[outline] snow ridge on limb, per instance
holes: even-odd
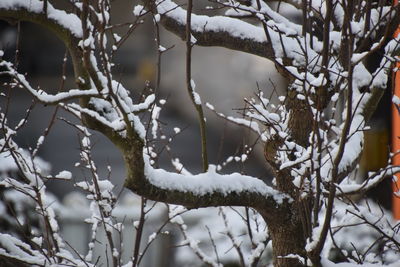
[[[305,64],[305,59],[304,50],[309,53],[308,57],[318,60],[317,52],[321,49],[322,44],[314,36],[314,48],[312,48],[300,33],[299,25],[290,22],[284,17],[273,11],[263,3],[262,9],[258,11],[252,7],[245,10],[251,12],[267,27],[256,26],[241,20],[225,16],[215,16],[197,15],[192,13],[192,21],[191,28],[193,36],[196,38],[196,45],[203,46],[219,46],[256,55],[267,58],[274,61],[279,64],[278,59],[293,60],[295,64]],[[161,22],[166,29],[185,39],[186,11],[171,0],[144,0],[145,6],[151,6],[154,13],[161,15]],[[318,71],[319,67],[314,70]],[[273,18],[268,20],[265,18]]]
[[[400,166],[392,166],[390,165],[374,173],[370,174],[368,178],[364,182],[360,184],[350,180],[348,177],[341,184],[337,185],[337,191],[336,195],[339,197],[348,195],[359,194],[366,192],[380,183],[384,179],[390,176],[394,178],[394,175],[400,171]]]
[[[36,14],[38,15],[46,13],[46,17],[50,20],[67,30],[77,38],[82,38],[82,33],[81,20],[75,14],[67,13],[62,10],[56,9],[50,4],[52,3],[47,3],[47,10],[44,9],[44,1],[34,0],[28,0],[30,1],[22,0],[2,0],[0,3],[0,14],[3,12],[13,12],[24,11],[31,14]]]
[[[274,58],[274,52],[270,49],[266,49],[267,45],[267,40],[262,28],[250,24],[236,19],[220,16],[213,17],[196,15],[192,12],[192,33],[196,40],[196,45],[205,46],[220,46],[249,53],[268,58]],[[166,29],[176,34],[183,39],[185,38],[186,11],[170,0],[163,1],[143,0],[145,6],[151,6],[154,13],[161,15],[161,22]]]
[[[257,178],[237,173],[225,174],[220,174],[216,172],[216,166],[211,164],[208,171],[197,175],[181,174],[169,172],[162,169],[156,169],[151,166],[148,155],[145,155],[145,175],[149,182],[158,187],[164,189],[175,191],[189,192],[198,196],[204,196],[216,192],[226,196],[232,193],[240,194],[242,192],[254,193],[263,196],[267,198],[272,197],[278,204],[282,204],[285,199],[289,199],[279,192],[273,189]]]
[[[192,208],[220,206],[246,206],[270,211],[269,216],[273,216],[275,210],[280,206],[292,202],[291,198],[283,193],[273,189],[257,178],[236,173],[225,175],[216,173],[215,168],[211,167],[209,171],[197,175],[185,174],[179,174],[161,169],[156,169],[151,166],[147,150],[142,144],[136,142],[137,147],[130,153],[123,153],[128,170],[128,174],[125,183],[125,187],[140,195],[152,200],[159,201],[186,206]],[[143,153],[137,152],[140,147],[143,149]]]

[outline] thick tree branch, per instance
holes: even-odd
[[[271,212],[271,216],[280,205],[286,205],[292,201],[290,197],[269,187],[260,180],[252,177],[243,177],[240,191],[231,187],[232,183],[238,183],[234,174],[229,176],[230,182],[226,179],[226,184],[219,182],[222,176],[216,173],[209,174],[205,173],[204,176],[211,175],[214,183],[208,185],[203,176],[199,176],[197,182],[195,177],[184,177],[184,175],[174,173],[170,173],[160,169],[154,169],[144,157],[142,152],[144,145],[142,141],[135,139],[127,142],[126,148],[123,152],[127,170],[127,177],[125,181],[125,187],[140,195],[152,200],[166,202],[172,204],[183,205],[190,208],[194,208],[218,206],[247,206],[265,211]],[[254,186],[245,186],[251,184]]]
[[[268,44],[263,29],[246,22],[237,19],[219,16],[214,17],[202,16],[192,14],[192,23],[191,32],[196,40],[196,45],[203,46],[219,46],[256,55],[270,59],[275,59],[275,53]],[[186,11],[181,8],[171,1],[162,1],[157,5],[154,0],[143,0],[145,6],[151,9],[155,13],[161,15],[161,23],[167,30],[175,34],[185,41],[186,29],[186,21],[181,18],[186,18]]]

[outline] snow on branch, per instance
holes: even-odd
[[[74,14],[70,14],[65,12],[65,11],[54,8],[51,4],[46,1],[33,0],[25,1],[27,0],[2,0],[0,3],[0,13],[7,11],[13,11],[17,12],[22,11],[32,14],[44,15],[45,14],[47,18],[60,26],[64,29],[67,30],[77,38],[83,37],[82,30],[81,21],[78,16]],[[48,9],[44,9],[45,1]]]
[[[84,96],[89,97],[98,97],[99,95],[97,89],[82,90],[78,89],[72,89],[67,92],[61,92],[54,95],[47,94],[45,91],[33,89],[27,80],[26,80],[25,76],[17,72],[13,67],[12,63],[4,61],[0,61],[0,67],[5,67],[8,71],[0,71],[0,74],[8,75],[14,79],[17,83],[28,91],[33,97],[39,101],[44,104],[54,104],[80,98]]]
[[[258,194],[267,198],[273,198],[278,204],[282,204],[284,200],[288,200],[290,198],[266,185],[265,183],[257,178],[237,173],[227,174],[220,174],[216,172],[216,165],[209,165],[209,171],[195,175],[188,175],[169,172],[162,169],[156,169],[151,166],[149,161],[149,157],[145,155],[145,174],[148,181],[155,186],[160,188],[172,191],[177,191],[190,193],[196,196],[203,196],[217,192],[226,195],[234,193],[238,195],[245,192]]]
[[[50,264],[50,263],[47,257],[36,250],[34,250],[27,244],[15,237],[7,234],[0,233],[0,255],[12,258],[21,262],[30,264],[35,265],[42,266],[47,263]]]
[[[305,59],[304,50],[308,53],[308,58],[313,59],[318,59],[317,53],[321,48],[321,43],[316,39],[314,40],[316,52],[309,44],[299,33],[300,29],[286,19],[267,7],[263,7],[260,14],[267,15],[273,19],[267,21],[261,19],[266,25],[267,33],[263,27],[253,25],[238,19],[222,16],[209,16],[192,14],[192,21],[191,25],[192,33],[196,39],[196,45],[205,46],[221,46],[261,56],[273,60],[281,58],[288,58],[295,61],[295,64],[305,64]],[[184,31],[186,23],[186,11],[170,0],[159,0],[155,2],[155,8],[154,12],[161,15],[163,24],[167,29],[184,38]],[[144,2],[152,2],[148,0]]]
[[[45,181],[53,177],[45,176],[44,170],[40,168],[40,164],[37,164],[38,160],[29,153],[19,147],[12,139],[14,132],[3,122],[1,127],[6,138],[0,139],[0,151],[2,151],[0,158],[1,159],[5,156],[13,159],[12,169],[14,164],[17,166],[19,175],[13,175],[12,173],[4,174],[0,182],[0,186],[8,190],[12,190],[26,196],[33,201],[36,207],[36,214],[40,217],[43,224],[43,232],[41,236],[33,230],[24,237],[29,240],[29,244],[13,236],[3,233],[0,234],[0,255],[8,259],[12,259],[23,264],[28,264],[40,266],[50,266],[53,264],[72,264],[75,266],[92,266],[79,259],[75,259],[73,255],[66,249],[66,244],[60,234],[60,229],[56,218],[53,204],[55,200],[47,195]],[[65,178],[70,176],[69,172],[64,171],[54,178]],[[18,225],[22,227],[19,221]]]
[[[273,51],[266,49],[266,38],[262,28],[250,24],[236,19],[220,16],[212,17],[196,15],[192,13],[192,33],[196,40],[196,45],[209,46],[221,46],[236,50],[238,50],[269,58],[275,57]],[[156,1],[154,12],[161,15],[161,21],[166,28],[183,38],[185,37],[186,11],[170,0],[164,1]],[[142,1],[148,3],[153,2],[149,0]]]

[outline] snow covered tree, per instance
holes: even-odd
[[[194,0],[183,1],[180,5],[171,0],[142,0],[133,11],[136,16],[152,18],[157,29],[161,26],[181,37],[186,43],[186,84],[193,105],[198,115],[201,133],[203,173],[195,175],[185,171],[171,172],[154,166],[155,153],[149,132],[158,130],[157,113],[161,110],[157,100],[157,92],[145,94],[141,100],[130,97],[128,90],[114,78],[112,55],[139,24],[140,20],[114,26],[110,14],[112,0],[70,0],[71,11],[66,12],[55,7],[57,1],[43,0],[2,0],[0,4],[0,18],[11,23],[22,21],[35,23],[52,31],[66,46],[73,65],[76,87],[53,94],[33,87],[12,62],[0,60],[1,75],[10,79],[2,85],[12,88],[22,87],[29,92],[36,101],[46,105],[55,105],[74,115],[82,124],[75,127],[84,136],[81,145],[83,158],[94,173],[94,182],[90,186],[79,184],[98,200],[99,212],[107,218],[113,202],[109,189],[113,186],[95,175],[96,168],[89,155],[90,139],[89,129],[102,133],[121,151],[126,167],[125,187],[149,200],[184,206],[189,209],[205,207],[240,206],[251,208],[258,212],[266,223],[268,237],[258,242],[253,240],[252,257],[242,259],[242,265],[256,266],[268,240],[272,242],[273,266],[330,266],[329,253],[334,248],[343,260],[358,263],[368,262],[386,264],[400,259],[400,240],[396,233],[399,227],[384,214],[382,210],[373,208],[367,201],[355,201],[351,196],[363,194],[388,176],[392,176],[400,169],[389,162],[386,167],[369,175],[361,184],[350,176],[356,168],[363,148],[363,132],[367,130],[366,123],[374,111],[390,80],[393,64],[398,60],[399,40],[392,37],[399,24],[399,5],[392,6],[391,1],[336,0],[326,1],[210,0],[211,9],[224,10],[224,15],[215,16],[197,15],[192,12]],[[258,91],[256,98],[246,99],[245,118],[220,117],[249,128],[257,134],[264,149],[264,156],[274,175],[273,185],[267,185],[262,179],[237,173],[224,174],[207,160],[206,123],[200,94],[196,92],[191,72],[191,50],[193,46],[219,46],[260,56],[272,61],[277,69],[288,81],[287,92],[279,97],[279,103],[272,104],[262,91]],[[24,261],[17,247],[31,253],[24,262],[44,266],[67,262],[84,267],[83,259],[73,259],[70,254],[62,253],[62,239],[56,234],[57,226],[43,196],[44,184],[34,163],[35,151],[29,156],[22,154],[13,139],[20,126],[12,127],[7,124],[6,111],[1,112],[2,137],[0,151],[10,153],[23,175],[22,182],[8,177],[2,181],[2,185],[19,189],[37,200],[41,213],[47,220],[56,254],[40,258],[40,249],[29,247],[15,237],[8,241],[2,236],[0,255],[10,259]],[[361,251],[354,247],[346,252],[339,242],[347,228],[356,225],[366,225],[377,232],[377,238]],[[283,3],[301,17],[296,20],[280,11]],[[126,34],[121,37],[112,33],[116,26],[127,27]],[[198,254],[209,265],[219,265],[218,260]],[[371,249],[378,244],[381,257],[375,257],[376,250]],[[159,42],[158,54],[162,54],[165,50]],[[113,266],[120,266],[117,258],[113,257]],[[69,173],[63,173],[53,178],[65,178]],[[214,106],[208,103],[207,108],[214,110]],[[140,116],[147,112],[149,117]],[[25,192],[28,185],[32,190]],[[37,141],[40,146],[43,138]]]

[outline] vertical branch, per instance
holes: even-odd
[[[98,173],[98,169],[92,157],[92,146],[90,140],[90,134],[86,128],[74,124],[68,123],[77,129],[77,130],[84,135],[80,141],[80,154],[81,160],[87,170],[88,169],[91,176],[91,183],[87,181],[75,183],[76,186],[84,190],[88,193],[87,197],[92,200],[93,207],[91,217],[89,220],[92,225],[92,240],[96,239],[96,232],[100,224],[104,231],[106,240],[105,257],[108,267],[109,266],[115,267],[120,266],[120,257],[117,248],[113,239],[113,231],[117,229],[119,232],[119,228],[113,222],[112,212],[116,203],[116,199],[112,192],[114,186],[110,181],[100,180]],[[86,258],[92,258],[92,245],[89,245],[89,251]],[[109,250],[112,255],[107,255]],[[111,263],[108,263],[109,259],[111,258]]]
[[[43,201],[44,196],[41,194],[41,190],[35,186],[34,190],[35,190],[37,207],[39,211],[39,213],[43,220],[45,233],[45,236],[47,243],[49,254],[49,256],[54,257],[60,252],[60,245],[55,237],[55,235],[57,231],[52,223],[51,224],[52,219],[47,209],[50,207],[45,207],[45,205]],[[60,260],[58,257],[58,261]]]
[[[186,50],[187,48],[186,55],[186,79],[187,89],[192,102],[196,110],[198,115],[201,138],[202,156],[202,161],[203,171],[207,171],[208,169],[207,142],[205,123],[205,119],[200,99],[196,92],[194,90],[194,84],[191,78],[191,54],[193,43],[192,44],[191,23],[191,16],[192,12],[193,4],[192,0],[188,0],[187,14],[186,21]]]
[[[96,172],[96,168],[90,154],[87,152],[88,162],[91,169],[92,177],[94,188],[95,202],[97,203],[100,216],[99,220],[100,220],[104,230],[110,249],[112,260],[112,266],[115,267],[119,266],[119,258],[113,253],[116,249],[113,238],[112,234],[112,230],[110,229],[111,225],[110,223],[111,211],[107,211],[103,206],[105,202],[113,200],[103,198],[99,183],[99,178]],[[106,260],[108,261],[110,257],[106,256]],[[87,151],[89,152],[89,148]],[[106,251],[107,254],[107,248]]]
[[[16,70],[18,69],[20,53],[20,44],[21,36],[20,38],[21,32],[21,23],[19,20],[17,23],[17,28],[16,45],[15,56],[14,65]]]
[[[335,184],[338,182],[339,166],[344,154],[348,136],[351,126],[352,121],[353,97],[353,68],[351,59],[354,49],[354,37],[351,26],[353,10],[354,6],[352,1],[348,1],[348,6],[344,7],[345,13],[345,19],[344,23],[347,29],[343,32],[346,36],[346,55],[347,57],[342,60],[346,60],[348,73],[347,88],[347,95],[346,104],[347,102],[346,118],[340,139],[340,141],[337,154],[334,160],[332,168],[332,177],[329,186],[329,195],[328,195],[326,211],[324,221],[317,245],[314,251],[314,255],[320,255],[322,250],[330,227],[330,223],[333,215],[333,209],[336,190]]]
[[[313,161],[311,161],[312,174],[313,173],[315,173],[316,177],[316,181],[315,196],[313,200],[313,219],[312,223],[313,227],[317,227],[318,225],[319,209],[320,211],[321,189],[322,178],[321,175],[321,168],[320,168],[322,160],[323,140],[321,137],[319,129],[320,123],[321,112],[317,110],[317,120],[315,120],[314,125],[313,135],[313,140],[317,139],[316,149],[317,159],[317,164]],[[314,165],[317,165],[316,169]]]
[[[245,207],[245,209],[246,221],[245,219],[247,229],[248,231],[249,238],[251,242],[253,250],[256,246],[256,245],[254,241],[253,236],[252,230],[250,224],[249,207]]]
[[[302,0],[302,16],[303,20],[302,27],[302,35],[306,37],[307,33],[307,28],[308,24],[307,17],[308,16],[307,12],[308,12],[307,8],[308,8],[307,4],[307,0]],[[311,28],[310,29],[311,31]]]
[[[43,3],[43,11],[46,16],[47,16],[48,2],[48,0],[44,0]]]
[[[155,18],[153,18],[154,22],[155,30],[155,36],[157,48],[157,66],[156,64],[157,69],[157,73],[155,87],[155,93],[158,92],[160,86],[161,80],[161,66],[162,54],[164,51],[162,50],[160,36],[160,32],[159,25]]]
[[[220,262],[219,254],[213,237],[211,233],[210,229],[206,224],[205,227],[207,229],[208,233],[212,246],[213,249],[216,257],[217,262]]]
[[[326,1],[326,16],[324,20],[323,42],[322,60],[322,64],[323,70],[325,74],[325,78],[328,79],[328,71],[327,69],[329,61],[330,35],[330,26],[332,14],[332,1]]]
[[[363,33],[365,37],[370,29],[371,14],[372,2],[373,1],[365,1],[367,2],[366,4],[365,17],[365,21],[364,31]]]
[[[139,223],[136,229],[136,237],[134,246],[133,257],[133,262],[132,266],[137,266],[139,262],[139,256],[140,246],[145,220],[146,213],[145,213],[146,199],[142,197],[141,200],[141,214],[139,219]]]
[[[320,169],[322,158],[322,154],[323,140],[321,139],[320,130],[319,130],[321,125],[320,118],[323,112],[318,108],[315,116],[316,120],[314,121],[313,140],[316,136],[317,142],[317,152],[318,162],[317,164],[318,168],[314,170],[316,175],[316,188],[315,197],[313,205],[313,211],[314,217],[312,223],[314,227],[318,226],[318,219],[320,207],[321,191],[321,185],[322,179]],[[333,5],[332,1],[325,1],[326,12],[326,16],[324,20],[323,31],[323,39],[322,62],[322,70],[324,74],[325,79],[329,80],[329,72],[328,68],[330,53],[330,24],[332,19],[333,9]],[[318,88],[317,101],[317,107],[322,107],[327,100],[324,94],[325,93]],[[314,169],[314,163],[315,162],[311,161],[312,167]],[[325,87],[323,90],[325,91]]]
[[[264,16],[263,20],[261,20],[263,27],[268,43],[268,45],[272,45],[271,39],[268,28],[266,23],[267,21],[267,19],[265,15]],[[257,8],[260,11],[262,7],[261,4],[260,0],[256,0]]]
[[[177,210],[173,210],[170,205],[167,205],[169,221],[177,226],[180,230],[182,234],[183,240],[182,244],[183,244],[187,245],[204,264],[204,265],[212,267],[222,267],[223,265],[204,253],[198,245],[198,241],[193,239],[188,235],[187,226],[180,215],[181,215],[186,211],[188,211],[186,209],[182,210],[183,209]]]
[[[246,265],[243,253],[241,247],[241,243],[238,242],[231,230],[231,229],[228,224],[228,220],[226,214],[222,208],[220,207],[219,211],[222,216],[222,217],[226,232],[225,234],[228,236],[232,243],[232,245],[235,249],[237,252],[239,258],[240,266],[244,267]]]
[[[46,200],[46,195],[44,183],[33,158],[29,157],[30,158],[25,157],[22,153],[18,152],[18,148],[11,138],[3,145],[9,152],[20,173],[20,177],[24,183],[15,183],[11,182],[12,178],[7,179],[9,184],[16,190],[32,198],[35,202],[37,211],[43,221],[44,232],[43,236],[46,242],[47,249],[47,253],[43,255],[48,259],[53,258],[59,263],[61,258],[60,258],[59,254],[63,245],[63,241],[58,238],[59,227],[55,218],[54,212]],[[9,131],[8,127],[3,124],[3,130]],[[41,250],[42,254],[45,250]]]

